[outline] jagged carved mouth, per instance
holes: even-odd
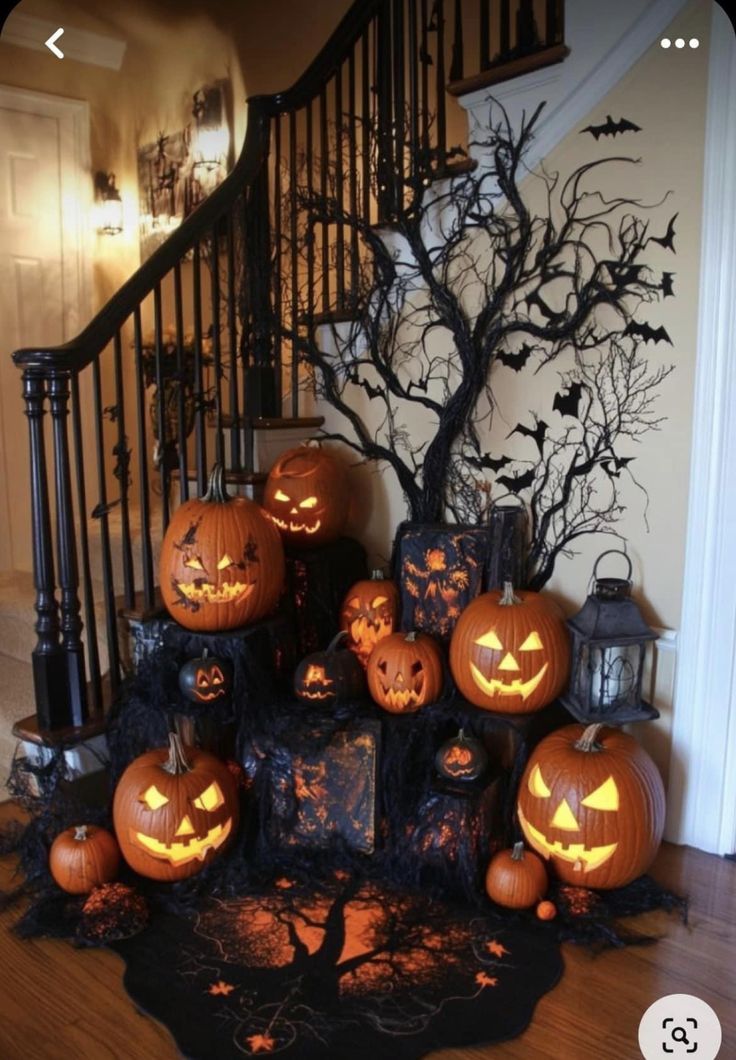
[[[587,873],[601,866],[611,857],[617,848],[618,843],[588,848],[582,843],[574,843],[564,844],[558,840],[548,840],[542,832],[530,824],[524,815],[520,807],[518,807],[519,822],[531,846],[546,859],[555,856],[574,865],[574,871]]]
[[[540,671],[527,681],[522,681],[521,678],[516,678],[507,683],[497,678],[486,678],[471,661],[470,667],[473,678],[478,688],[489,696],[502,695],[520,695],[524,700],[535,691],[545,674],[549,664],[546,661]]]
[[[359,645],[362,653],[369,654],[378,642],[392,631],[392,620],[379,619],[373,620],[364,616],[362,616],[350,622],[350,634],[353,642]]]
[[[314,700],[326,700],[334,697],[335,693],[331,691],[308,691],[302,688],[300,695],[304,698]]]
[[[255,583],[226,583],[218,588],[213,584],[208,582],[186,583],[177,581],[177,589],[187,600],[198,603],[216,604],[233,602],[245,599],[252,591]]]
[[[131,828],[130,833],[131,841],[156,858],[168,861],[172,864],[181,865],[196,859],[203,861],[209,851],[216,850],[224,844],[232,830],[232,818],[228,818],[224,823],[216,825],[201,838],[194,837],[184,841],[175,841],[168,845],[161,841]]]
[[[381,683],[386,702],[389,707],[400,712],[411,706],[420,706],[423,702],[423,679],[420,686],[416,689],[388,687]]]
[[[272,519],[279,529],[293,533],[304,533],[308,535],[314,535],[321,527],[321,521],[319,518],[314,525],[309,525],[282,519],[275,515],[271,514]]]
[[[208,692],[194,691],[194,694],[197,700],[204,702],[208,702],[220,697],[226,695],[225,689],[220,688],[216,690]]]

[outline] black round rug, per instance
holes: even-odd
[[[197,912],[184,917],[163,912],[141,934],[113,945],[127,963],[124,984],[136,1005],[168,1026],[184,1056],[193,1060],[226,1060],[254,1055],[277,1055],[296,1060],[414,1060],[442,1047],[490,1043],[519,1035],[530,1022],[537,1000],[559,981],[563,966],[553,927],[457,907],[381,884],[360,882],[339,872],[329,886],[305,890],[285,877],[263,894],[210,901]]]

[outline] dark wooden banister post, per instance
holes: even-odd
[[[68,695],[68,708],[67,725],[81,726],[88,717],[84,648],[81,640],[82,622],[80,615],[79,582],[73,503],[72,499],[70,459],[67,425],[69,410],[70,380],[68,372],[59,372],[50,377],[48,389],[54,440],[54,463],[56,506],[57,558],[61,596],[61,644],[66,671]],[[86,518],[86,513],[80,512],[80,518]]]
[[[23,373],[23,391],[29,427],[31,487],[33,573],[36,594],[35,607],[37,615],[35,626],[37,641],[32,653],[32,664],[36,705],[39,729],[51,729],[68,724],[69,716],[68,686],[63,655],[59,639],[58,605],[55,596],[55,585],[49,499],[43,424],[46,384],[42,373],[28,367]]]

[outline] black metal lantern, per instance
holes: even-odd
[[[632,568],[628,555],[617,550],[609,550],[598,557],[593,570],[593,593],[589,595],[582,609],[567,622],[572,635],[572,656],[570,684],[567,693],[561,697],[563,704],[578,720],[585,723],[604,722],[617,725],[632,721],[653,719],[659,716],[659,712],[641,699],[641,687],[647,644],[657,638],[657,634],[645,623],[636,604],[630,597]],[[628,564],[627,578],[597,578],[599,561],[609,554],[622,555]]]

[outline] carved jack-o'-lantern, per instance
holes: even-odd
[[[284,452],[273,466],[264,487],[264,507],[286,543],[300,547],[313,547],[335,541],[343,531],[348,516],[349,496],[347,469],[340,461],[322,448],[303,446]]]
[[[532,752],[520,784],[517,809],[521,826],[529,844],[550,863],[550,867],[566,882],[594,888],[614,888],[629,883],[649,867],[659,847],[664,827],[665,801],[662,781],[654,762],[629,734],[599,725],[569,725],[548,735]]]
[[[450,667],[457,686],[466,699],[478,707],[504,713],[528,713],[538,710],[554,699],[566,685],[569,669],[569,639],[563,616],[556,604],[544,595],[529,591],[515,593],[508,582],[501,597],[496,590],[479,596],[462,613],[455,628],[450,647]]]
[[[428,634],[409,633],[393,633],[381,640],[370,656],[366,673],[370,693],[376,703],[391,713],[410,713],[436,700],[442,691],[443,681],[443,669],[441,652],[437,644]]]
[[[470,781],[477,780],[484,772],[488,763],[488,756],[482,744],[472,736],[467,736],[461,727],[458,735],[446,741],[438,750],[435,757],[435,765],[439,774],[449,780]]]
[[[208,649],[204,648],[202,657],[190,660],[182,666],[179,672],[179,686],[182,694],[193,703],[208,703],[227,699],[230,694],[232,679],[232,666],[230,661],[209,656]]]
[[[342,647],[348,635],[342,630],[332,640],[325,651],[311,654],[300,663],[295,671],[294,688],[296,695],[304,701],[316,704],[337,702],[365,695],[366,688],[364,671],[354,653]]]
[[[224,487],[222,467],[214,465],[205,497],[184,502],[173,514],[164,538],[159,565],[161,594],[168,611],[182,625],[191,630],[221,631],[252,623],[270,612],[277,602],[283,586],[285,567],[282,545],[277,531],[256,503],[244,497],[229,497]]]
[[[399,596],[397,588],[392,580],[384,578],[383,573],[379,568],[372,572],[370,579],[361,580],[354,584],[345,596],[340,613],[340,621],[341,629],[347,632],[349,637],[349,646],[365,667],[378,641],[386,637],[394,631],[397,623]]]
[[[170,881],[191,877],[217,857],[234,835],[238,825],[239,809],[236,782],[226,765],[207,752],[183,747],[177,735],[171,733],[169,748],[160,748],[141,755],[128,766],[118,782],[113,802],[113,820],[120,849],[127,863],[141,875],[157,880]]]

